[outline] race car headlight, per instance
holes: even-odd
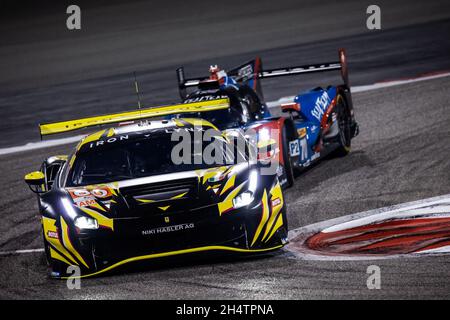
[[[233,207],[236,209],[249,205],[253,200],[254,199],[253,192],[249,191],[245,191],[237,196],[233,199]]]
[[[233,206],[235,209],[243,207],[248,205],[251,204],[254,199],[254,195],[258,186],[258,173],[256,170],[252,170],[249,175],[248,182],[248,190],[240,194],[233,199]]]
[[[79,216],[75,218],[74,223],[77,228],[82,229],[88,229],[93,230],[98,229],[98,222],[96,219],[88,217],[83,216]]]

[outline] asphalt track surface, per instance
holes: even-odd
[[[295,15],[293,2],[279,5],[279,11],[266,1],[255,11],[244,5],[242,14],[236,15],[234,24],[223,24],[224,17],[231,14],[234,5],[221,8],[223,15],[214,19],[214,12],[208,12],[183,18],[179,13],[156,24],[129,18],[143,4],[139,2],[123,5],[113,2],[103,13],[103,19],[117,20],[111,33],[99,22],[97,32],[75,35],[78,46],[71,50],[73,60],[67,66],[52,58],[38,60],[62,46],[64,30],[50,32],[57,15],[54,8],[35,21],[33,32],[26,33],[26,21],[16,32],[27,37],[6,37],[0,49],[2,71],[0,97],[2,148],[36,140],[36,124],[41,121],[49,121],[132,108],[135,104],[129,72],[137,68],[146,105],[176,101],[174,69],[180,63],[187,65],[187,72],[196,75],[215,62],[229,66],[259,54],[268,68],[288,63],[298,64],[336,59],[336,48],[347,47],[352,85],[362,85],[384,80],[407,77],[450,69],[450,28],[449,3],[443,2],[410,2],[407,11],[403,3],[381,6],[386,15],[384,30],[368,32],[365,28],[365,4],[357,2],[342,5],[305,3],[298,14],[303,19],[296,24],[290,22]],[[282,251],[265,257],[240,260],[231,259],[197,262],[172,262],[161,265],[139,265],[109,276],[83,280],[81,290],[68,290],[64,281],[48,280],[42,252],[0,256],[0,298],[32,298],[104,299],[125,298],[285,299],[424,298],[435,299],[450,298],[450,255],[368,261],[312,261],[295,259],[289,252]],[[347,157],[326,159],[297,178],[295,186],[285,192],[290,229],[357,212],[450,193],[450,77],[443,78],[353,94],[354,105],[361,132],[353,142],[352,151]],[[0,252],[42,247],[36,201],[22,180],[24,174],[36,168],[47,155],[68,153],[70,145],[0,156],[0,193]],[[267,101],[294,94],[300,89],[339,81],[336,76],[322,74],[314,77],[271,80],[263,83]],[[160,29],[159,37],[173,40],[162,42],[161,57],[156,53],[147,61],[140,49],[136,31]],[[188,30],[200,36],[179,46],[174,44],[176,26],[199,22]],[[381,268],[381,290],[367,290],[367,267],[374,263]],[[16,74],[9,69],[28,58],[40,63],[31,71],[17,67]],[[224,50],[212,49],[214,32],[218,30],[217,36],[227,43]],[[20,21],[13,17],[0,30],[12,30]],[[100,56],[90,54],[88,43],[97,43]],[[110,45],[118,42],[112,33],[124,41],[128,50]],[[265,25],[269,26],[249,43],[249,38]],[[244,29],[242,38],[235,38],[240,23]],[[210,26],[208,37],[201,33],[205,26]],[[325,19],[333,8],[338,13]],[[304,25],[311,26],[295,37]],[[143,41],[143,48],[148,50],[150,44]],[[203,50],[197,49],[200,43],[206,43]]]

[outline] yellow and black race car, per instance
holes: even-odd
[[[93,126],[139,119],[136,123],[105,129],[85,137],[70,156],[54,156],[45,160],[40,170],[26,175],[25,179],[32,191],[37,192],[46,256],[51,268],[51,277],[64,278],[70,275],[68,266],[79,266],[82,277],[98,275],[130,262],[188,254],[214,252],[259,253],[279,249],[287,242],[287,222],[282,190],[276,174],[262,174],[260,164],[250,156],[252,146],[248,139],[236,132],[226,135],[208,121],[189,118],[178,118],[167,120],[143,120],[148,117],[163,116],[169,114],[228,107],[228,100],[220,100],[149,109],[70,121],[40,125],[41,135],[57,133]],[[174,133],[184,137],[183,152],[179,152],[180,140],[174,139]],[[209,151],[215,161],[209,161],[203,156]],[[198,136],[209,133],[208,142]],[[245,149],[238,148],[239,141],[243,141]]]

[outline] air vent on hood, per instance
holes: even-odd
[[[198,178],[189,178],[187,179],[183,179],[146,184],[126,187],[120,189],[121,193],[129,204],[134,203],[148,203],[189,198],[196,198],[198,193]]]

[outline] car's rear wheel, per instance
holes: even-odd
[[[351,114],[345,99],[340,93],[337,97],[336,112],[337,110],[337,120],[339,128],[339,132],[338,141],[339,145],[335,152],[336,156],[345,156],[350,152],[351,148]]]

